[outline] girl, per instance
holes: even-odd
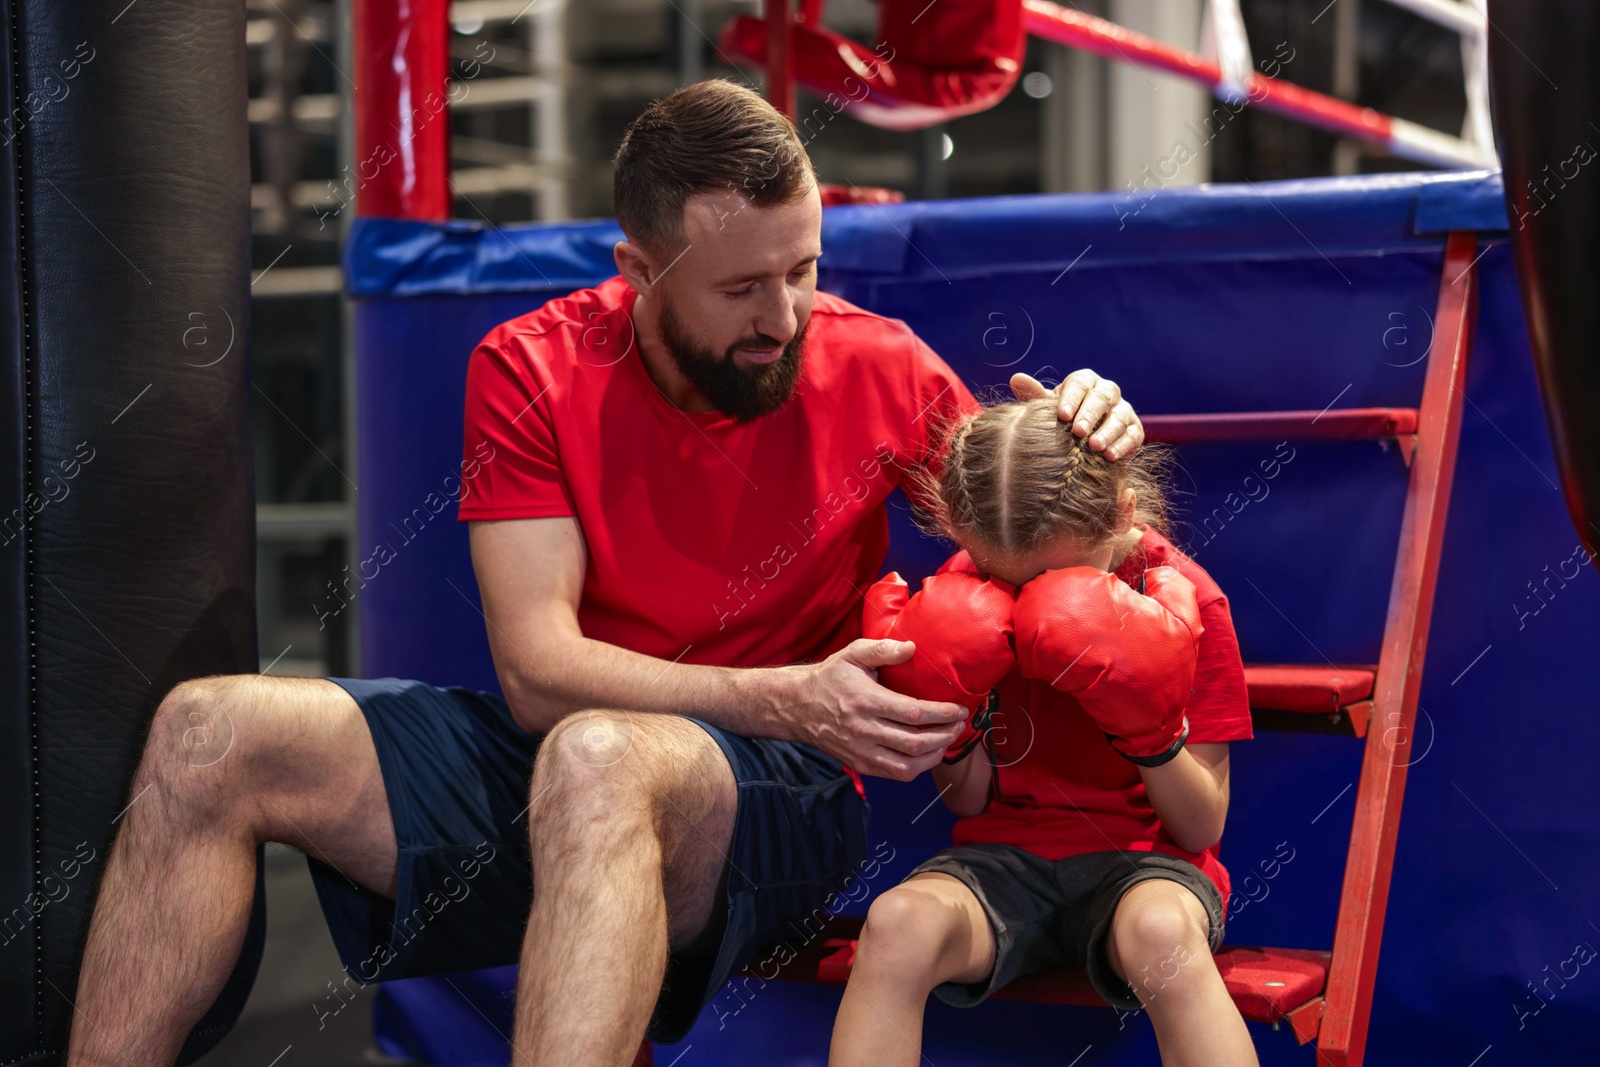
[[[940,473],[923,487],[932,525],[962,548],[912,598],[896,573],[868,592],[864,633],[915,641],[918,652],[907,664],[879,671],[883,684],[923,698],[959,701],[975,711],[967,736],[934,772],[944,803],[958,815],[953,843],[871,904],[832,1038],[831,1067],[918,1064],[923,1011],[930,991],[951,1005],[973,1006],[1018,976],[1059,967],[1080,967],[1107,1002],[1125,1011],[1148,1010],[1165,1064],[1253,1065],[1254,1046],[1211,956],[1221,942],[1230,880],[1216,856],[1229,797],[1227,742],[1252,737],[1243,671],[1225,597],[1205,571],[1169,543],[1159,479],[1164,457],[1149,446],[1130,458],[1108,462],[1057,419],[1053,396],[992,406],[961,424],[951,436]]]

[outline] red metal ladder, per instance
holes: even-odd
[[[1475,232],[1453,232],[1446,238],[1434,333],[1419,407],[1161,416],[1144,417],[1148,439],[1174,443],[1294,439],[1397,440],[1410,470],[1379,663],[1361,666],[1247,665],[1246,670],[1253,716],[1259,728],[1338,732],[1364,739],[1365,745],[1332,951],[1224,946],[1216,957],[1226,985],[1246,1020],[1289,1023],[1299,1044],[1317,1040],[1319,1062],[1335,1067],[1361,1067],[1409,760],[1396,759],[1396,747],[1414,736],[1417,705],[1458,443],[1477,298]],[[840,916],[830,923],[830,937],[813,942],[781,971],[784,979],[840,984],[848,980],[861,920]],[[995,994],[1001,998],[1103,1006],[1080,970],[1028,975]]]

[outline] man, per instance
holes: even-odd
[[[725,82],[701,82],[649,107],[629,130],[616,160],[619,277],[498,326],[469,359],[465,451],[480,464],[462,503],[503,697],[392,679],[207,678],[179,685],[159,707],[99,895],[79,984],[70,1064],[169,1063],[228,975],[246,930],[259,841],[284,841],[306,852],[341,959],[357,982],[513,963],[522,944],[513,1061],[532,1064],[628,1064],[643,1037],[677,1041],[710,997],[792,919],[810,914],[866,861],[865,804],[854,772],[907,780],[933,766],[960,731],[963,708],[902,697],[875,684],[875,668],[913,656],[910,644],[859,640],[860,591],[878,575],[888,537],[883,501],[907,470],[930,459],[943,426],[976,403],[957,377],[904,326],[815,291],[821,208],[813,171],[791,125],[755,94]],[[1113,383],[1081,371],[1060,388],[1062,414],[1113,457],[1138,448],[1143,430]],[[222,759],[186,759],[185,733],[202,728],[228,745]],[[1013,388],[1031,396],[1043,387],[1020,375]]]

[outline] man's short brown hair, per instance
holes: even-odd
[[[630,239],[654,254],[669,253],[680,241],[685,202],[696,194],[728,189],[745,202],[764,207],[799,200],[816,182],[813,166],[791,122],[757,93],[726,80],[706,80],[683,88],[647,107],[626,131],[614,160],[614,208],[619,224]]]

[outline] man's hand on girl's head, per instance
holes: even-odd
[[[1086,368],[1073,372],[1052,390],[1023,372],[1013,375],[1009,384],[1018,400],[1028,400],[1054,393],[1061,400],[1057,417],[1073,426],[1073,432],[1080,437],[1088,436],[1091,450],[1104,453],[1109,459],[1116,460],[1133,454],[1144,441],[1144,429],[1131,405],[1123,399],[1118,384]]]

